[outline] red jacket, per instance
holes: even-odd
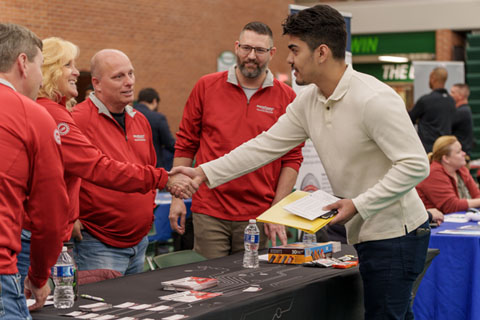
[[[450,176],[439,162],[433,161],[430,167],[430,175],[416,187],[418,193],[427,209],[432,208],[436,208],[445,213],[449,213],[468,210],[468,204],[466,199],[460,199],[458,194],[457,185],[453,177]],[[476,198],[480,197],[480,191],[477,186],[466,167],[462,167],[458,172],[465,184],[472,198]]]
[[[42,287],[46,282],[50,273],[50,267],[54,265],[62,247],[62,238],[66,225],[65,213],[68,208],[68,199],[65,183],[63,179],[63,167],[60,149],[60,136],[53,120],[44,109],[30,99],[16,92],[8,86],[6,81],[0,79],[0,139],[0,274],[14,274],[18,272],[16,255],[21,251],[20,237],[24,216],[28,216],[31,222],[31,264],[28,276],[36,287]]]
[[[39,98],[36,102],[45,107],[56,122],[61,136],[62,144],[61,148],[63,156],[65,171],[65,179],[70,200],[69,219],[69,225],[64,241],[70,240],[74,222],[79,218],[79,192],[82,179],[103,187],[118,191],[147,193],[156,188],[163,189],[168,179],[168,174],[164,169],[117,161],[111,159],[105,155],[85,137],[74,121],[71,114],[64,106],[46,98]],[[28,224],[24,227],[29,230]]]
[[[81,184],[80,195],[80,220],[88,232],[101,241],[111,246],[123,248],[131,247],[139,243],[142,238],[149,232],[153,221],[153,214],[155,191],[146,194],[134,193],[128,193],[106,189],[83,180]],[[139,112],[135,112],[132,107],[127,106],[125,117],[125,131],[113,118],[108,109],[94,96],[75,106],[72,116],[77,125],[91,143],[100,149],[104,154],[112,159],[143,165],[149,165],[154,166],[156,162],[156,156],[153,146],[150,126],[146,118]],[[165,184],[167,178],[164,174],[161,183]],[[130,177],[125,177],[126,184]],[[118,170],[113,168],[107,169],[113,171]],[[144,175],[136,178],[144,179]],[[118,171],[111,174],[117,175]],[[94,104],[91,99],[96,100]]]
[[[255,137],[272,126],[285,111],[290,102],[295,98],[295,93],[290,87],[274,79],[270,71],[263,85],[251,98],[249,103],[243,90],[237,83],[234,69],[207,75],[201,78],[194,87],[186,103],[175,146],[175,157],[196,158],[196,166],[222,156],[248,140]],[[193,212],[206,214],[217,218],[234,221],[244,221],[255,218],[269,208],[274,198],[279,176],[282,168],[287,166],[298,170],[302,161],[301,147],[299,146],[288,153],[281,158],[253,172],[213,189],[209,189],[203,184],[193,196],[192,207]]]

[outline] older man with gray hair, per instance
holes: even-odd
[[[80,212],[79,217],[82,239],[75,239],[75,257],[79,270],[112,269],[124,274],[131,274],[143,271],[145,253],[148,243],[147,235],[150,230],[154,218],[153,214],[155,191],[144,194],[115,191],[98,186],[86,181],[82,181],[80,192]],[[86,137],[106,155],[113,159],[143,165],[156,165],[156,156],[152,141],[152,133],[148,121],[140,112],[136,112],[129,104],[133,102],[135,77],[133,67],[127,55],[119,50],[105,49],[95,54],[91,61],[92,83],[95,89],[86,100],[74,107],[73,118]]]

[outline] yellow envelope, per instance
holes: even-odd
[[[283,209],[283,206],[300,199],[308,195],[308,192],[300,191],[295,191],[290,194],[272,207],[259,216],[257,217],[257,221],[268,223],[273,223],[280,224],[292,227],[311,233],[315,233],[329,223],[334,217],[327,219],[318,218],[312,221],[302,217],[298,216],[287,211]]]

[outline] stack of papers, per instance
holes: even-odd
[[[444,222],[450,222],[461,223],[465,223],[470,221],[470,218],[465,214],[461,214],[453,213],[451,214],[445,214],[444,217]]]
[[[222,295],[222,293],[217,293],[203,292],[190,290],[190,291],[179,292],[172,294],[164,296],[158,297],[162,300],[170,301],[183,302],[190,303],[208,299],[216,297]]]
[[[178,291],[195,290],[200,290],[212,287],[218,285],[218,280],[214,278],[209,278],[189,276],[183,278],[167,281],[160,282],[164,286],[164,290]]]
[[[463,235],[469,235],[480,236],[480,225],[466,225],[468,226],[463,226],[456,229],[448,229],[440,231],[437,233],[444,234]]]
[[[322,210],[322,208],[335,202],[340,199],[322,190],[318,190],[302,198],[286,205],[283,208],[291,213],[295,214],[299,216],[310,220],[314,220],[328,211]]]
[[[284,207],[294,202],[307,197],[308,201],[316,201],[315,197],[308,197],[311,193],[297,190],[289,195],[260,215],[257,219],[260,222],[280,224],[292,227],[311,233],[315,233],[330,222],[334,217],[326,219],[318,218],[313,220],[305,218],[287,211]],[[317,216],[322,215],[321,207],[325,206],[320,204],[320,211],[316,212]],[[326,203],[328,204],[337,201],[337,200]]]

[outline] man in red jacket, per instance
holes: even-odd
[[[20,289],[20,277],[16,265],[16,257],[21,248],[20,237],[24,215],[29,217],[32,226],[31,249],[31,265],[25,283],[25,295],[35,297],[36,301],[31,310],[39,308],[43,305],[50,291],[47,281],[50,273],[50,269],[55,263],[62,247],[62,238],[67,220],[64,215],[68,207],[68,198],[63,177],[63,167],[60,149],[60,136],[54,121],[46,111],[34,102],[42,81],[41,66],[43,59],[41,51],[42,43],[34,34],[24,27],[11,24],[0,24],[0,153],[2,157],[0,164],[0,300],[4,319],[31,319],[23,293]]]
[[[238,63],[227,71],[210,74],[201,78],[194,87],[186,103],[175,147],[174,166],[191,166],[195,157],[198,165],[220,157],[271,127],[285,111],[290,102],[294,101],[295,93],[290,87],[275,79],[268,67],[276,49],[273,45],[273,37],[271,29],[262,22],[251,22],[244,27],[234,47]],[[234,252],[244,250],[243,232],[250,219],[254,219],[274,204],[290,193],[295,183],[298,171],[303,158],[299,146],[279,159],[249,174],[211,190],[204,185],[199,188],[192,201],[194,236],[194,250],[208,258],[225,256]],[[260,225],[260,247],[265,247],[269,237],[275,244],[277,237],[286,245],[287,240],[284,226],[272,224]],[[172,229],[181,234],[185,233],[185,218],[186,210],[183,202],[173,199],[169,218]]]
[[[91,63],[92,84],[96,90],[86,100],[75,107],[72,115],[77,125],[91,143],[112,159],[143,165],[156,165],[156,159],[150,126],[146,118],[129,105],[134,100],[134,84],[135,80],[132,63],[124,53],[117,50],[107,49],[94,54]],[[104,188],[83,180],[80,191],[80,209],[79,220],[82,226],[82,240],[75,240],[75,257],[79,270],[106,269],[114,269],[126,275],[143,271],[145,251],[148,244],[147,236],[153,221],[154,191],[145,194],[120,192]]]

